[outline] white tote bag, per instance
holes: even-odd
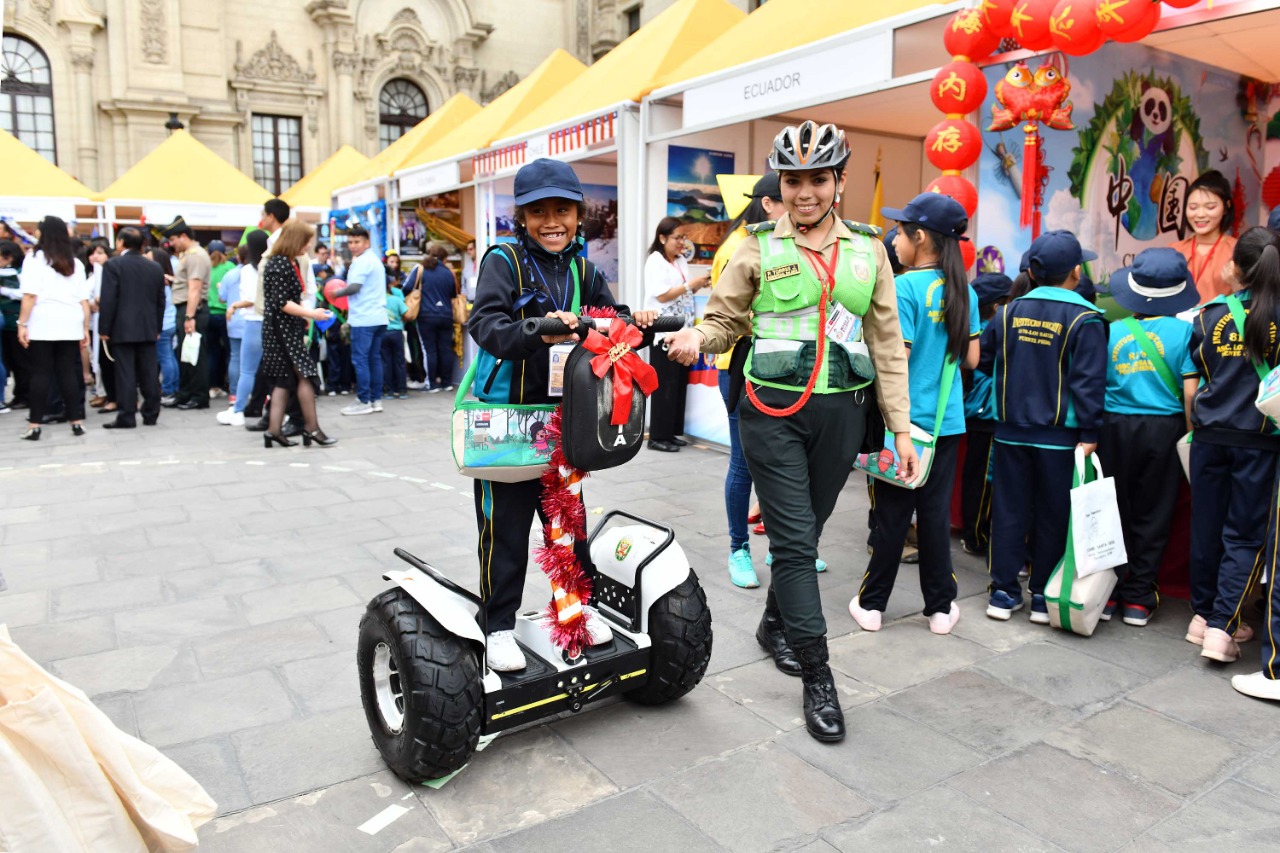
[[[1076,448],[1075,464],[1082,484],[1071,491],[1071,519],[1076,573],[1081,578],[1123,565],[1127,562],[1127,556],[1113,478],[1105,477],[1096,453],[1091,456],[1095,477],[1089,482],[1085,482],[1085,458],[1082,449]]]
[[[181,348],[180,359],[183,362],[193,366],[198,363],[199,352],[202,338],[201,334],[196,331],[184,337]]]

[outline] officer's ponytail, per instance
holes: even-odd
[[[926,229],[912,223],[903,222],[900,226],[914,244],[917,233],[923,233],[937,255],[939,269],[944,279],[944,296],[943,303],[944,321],[948,339],[947,353],[957,362],[962,362],[967,353],[970,337],[969,299],[968,274],[957,238]],[[956,231],[963,233],[967,222]]]
[[[1253,360],[1265,363],[1269,362],[1273,347],[1273,331],[1277,306],[1280,306],[1280,240],[1274,232],[1262,227],[1254,227],[1245,232],[1238,240],[1233,255],[1233,261],[1244,284],[1250,291],[1250,309],[1246,319],[1244,334],[1245,349]]]

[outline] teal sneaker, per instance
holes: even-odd
[[[758,588],[760,584],[754,569],[750,552],[748,548],[744,547],[736,551],[732,552],[728,560],[728,568],[731,581],[735,586],[742,588]]]
[[[825,572],[829,565],[822,559],[819,558],[815,560],[815,571],[819,573]],[[771,567],[773,560],[771,552],[766,555],[766,566]]]

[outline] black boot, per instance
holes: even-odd
[[[763,615],[756,632],[756,639],[760,646],[773,657],[776,667],[782,672],[791,676],[799,676],[801,672],[800,664],[787,641],[783,624],[771,591]]]
[[[803,693],[803,705],[806,727],[812,737],[823,742],[836,742],[842,740],[846,733],[843,715],[831,670],[828,664],[828,650],[825,636],[801,646],[796,646],[795,653],[802,669]]]

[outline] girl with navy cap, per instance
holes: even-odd
[[[1174,316],[1195,306],[1200,298],[1183,255],[1173,248],[1150,248],[1137,255],[1131,266],[1120,269],[1110,278],[1110,293],[1116,302],[1135,316],[1112,322],[1109,333],[1105,414],[1098,449],[1108,474],[1114,479],[1129,562],[1117,569],[1118,581],[1112,600],[1107,603],[1102,619],[1109,620],[1119,606],[1125,625],[1144,627],[1158,603],[1156,576],[1172,523],[1182,473],[1175,445],[1190,428],[1191,404],[1199,378],[1190,356],[1191,325]]]
[[[1270,508],[1275,506],[1272,491],[1280,445],[1278,426],[1254,407],[1260,375],[1280,363],[1277,328],[1280,317],[1280,238],[1268,229],[1255,226],[1237,240],[1226,274],[1244,286],[1238,294],[1218,297],[1207,303],[1194,320],[1190,347],[1201,382],[1190,410],[1194,431],[1190,457],[1192,508],[1190,574],[1193,617],[1184,639],[1202,646],[1202,657],[1229,663],[1239,658],[1239,643],[1251,639],[1253,632],[1241,619],[1244,603],[1264,568],[1260,558]]]
[[[906,271],[896,278],[898,313],[907,355],[912,424],[932,432],[941,406],[944,414],[928,479],[916,490],[885,484],[871,483],[876,522],[871,541],[872,553],[859,593],[850,601],[849,610],[863,630],[878,631],[895,581],[912,514],[916,513],[920,582],[930,629],[936,634],[948,634],[959,618],[956,583],[951,562],[949,510],[960,441],[965,432],[964,402],[960,368],[973,368],[978,362],[979,313],[977,297],[970,285],[959,245],[969,221],[963,206],[949,196],[924,192],[901,209],[883,208],[882,215],[899,223],[893,249]]]
[[[613,307],[626,314],[627,308],[616,304],[604,278],[592,263],[579,255],[584,244],[579,229],[585,207],[579,178],[567,164],[543,158],[523,166],[514,178],[516,242],[492,246],[481,261],[468,330],[480,348],[473,392],[478,399],[503,404],[546,404],[560,401],[549,392],[550,346],[577,340],[578,309],[588,307]],[[479,530],[480,589],[485,605],[489,635],[486,645],[488,666],[496,671],[519,671],[528,664],[514,637],[515,615],[520,606],[529,549],[529,533],[535,513],[541,513],[542,480],[507,483],[476,479],[475,484],[476,517]],[[564,336],[529,336],[520,328],[524,319],[547,316],[560,318],[572,331]],[[588,606],[587,626],[592,645],[612,639],[607,624]],[[592,564],[585,539],[574,546],[584,567]],[[640,311],[633,316],[640,327],[651,325],[657,312]]]

